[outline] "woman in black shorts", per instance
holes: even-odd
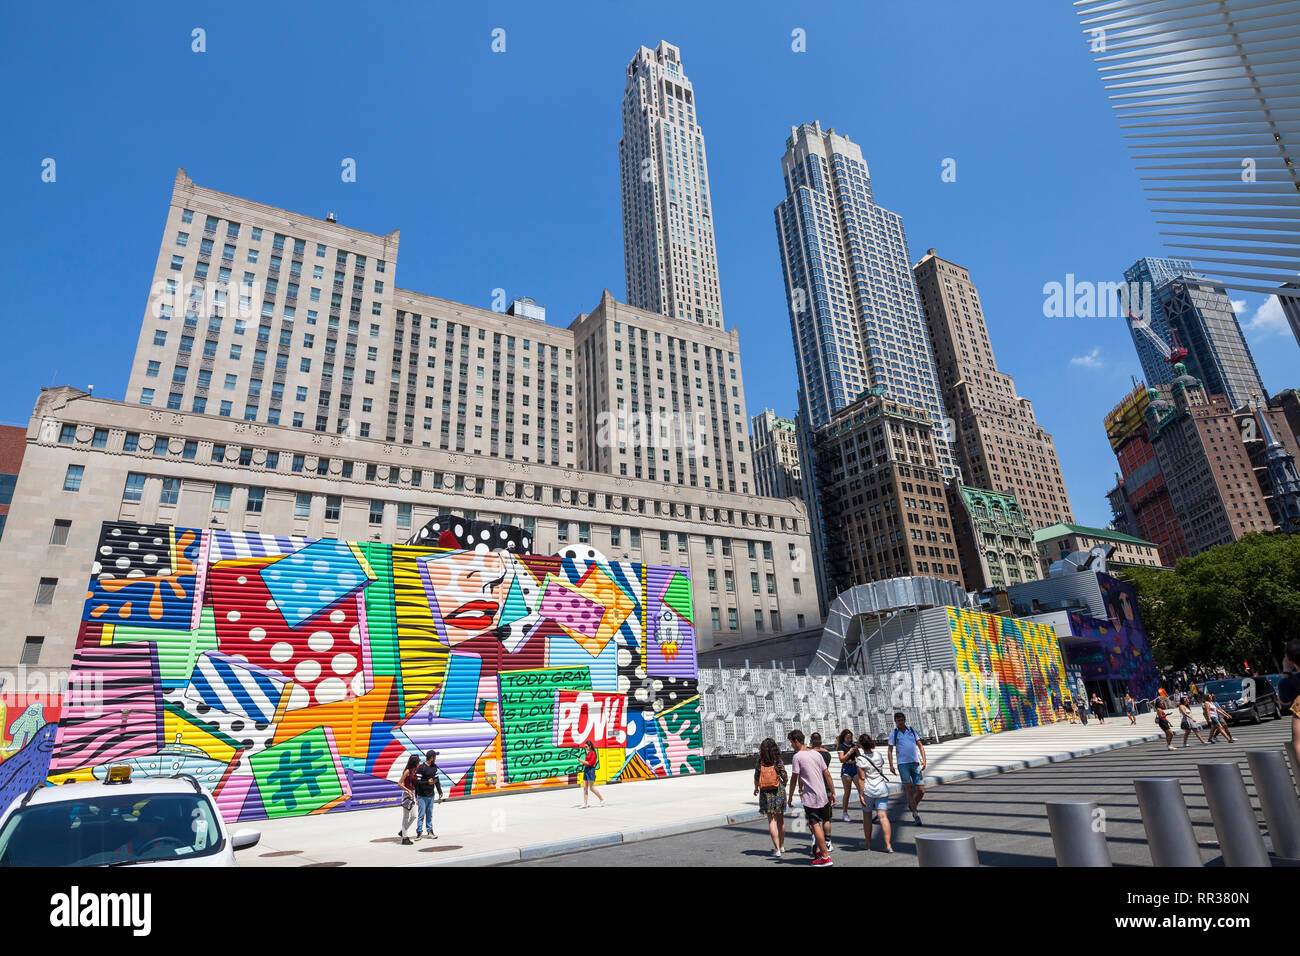
[[[860,752],[855,740],[853,732],[849,729],[843,729],[837,740],[838,757],[841,763],[840,774],[843,791],[842,810],[842,820],[846,823],[850,822],[848,811],[849,800],[852,789],[856,785],[860,804],[865,806],[863,776],[857,765],[857,758]]]
[[[1156,719],[1156,723],[1165,735],[1167,743],[1167,749],[1172,750],[1176,749],[1173,743],[1174,734],[1168,719],[1167,704],[1165,698],[1157,697],[1154,702],[1154,706]]]

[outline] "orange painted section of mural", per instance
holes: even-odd
[[[959,675],[964,685],[964,704],[971,733],[976,735],[1024,728],[1066,720],[1062,705],[1068,694],[1064,663],[1054,629],[1046,625],[950,606],[948,615]]]
[[[686,569],[610,561],[595,552],[542,557],[505,550],[403,546],[106,522],[89,586],[69,687],[49,769],[50,782],[101,778],[109,764],[129,764],[138,776],[190,774],[212,793],[227,820],[250,820],[399,804],[397,780],[409,756],[436,749],[447,795],[574,784],[586,740],[599,748],[598,780],[618,782],[703,772],[702,737],[689,577]]]

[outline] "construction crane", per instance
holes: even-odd
[[[1172,368],[1182,362],[1188,354],[1187,349],[1182,346],[1178,338],[1176,330],[1171,329],[1172,345],[1166,342],[1151,328],[1149,319],[1141,318],[1133,315],[1131,311],[1126,310],[1131,329],[1144,334],[1146,338],[1161,354]]]

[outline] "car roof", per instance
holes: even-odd
[[[44,787],[33,795],[27,806],[43,805],[76,800],[85,800],[110,796],[137,795],[142,798],[154,795],[195,793],[195,787],[189,780],[168,778],[137,778],[129,782],[109,785],[97,780],[93,782],[73,783]],[[20,799],[15,806],[22,804]]]

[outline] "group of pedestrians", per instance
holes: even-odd
[[[410,756],[398,782],[402,792],[401,813],[401,826],[398,833],[401,845],[408,846],[423,838],[438,839],[433,830],[434,804],[444,800],[436,759],[438,753],[430,749],[422,762],[418,755]],[[583,749],[581,780],[584,810],[588,807],[590,795],[595,795],[602,807],[606,802],[595,785],[598,753],[593,743],[588,740]],[[407,834],[413,821],[416,825],[414,840]]]
[[[855,789],[863,812],[864,849],[871,850],[873,820],[880,826],[886,853],[893,853],[891,825],[887,814],[890,776],[885,772],[886,757],[878,754],[876,743],[868,733],[856,735],[847,727],[839,734],[834,755],[822,745],[821,734],[813,733],[806,741],[803,732],[795,729],[786,736],[794,751],[789,774],[784,765],[781,751],[775,740],[767,737],[761,744],[754,772],[754,793],[759,797],[760,811],[767,816],[774,858],[781,858],[785,848],[785,812],[798,795],[812,838],[812,866],[833,866],[831,830],[836,794],[832,765],[838,759],[842,796],[842,823],[851,823],[847,805]],[[894,714],[895,727],[890,731],[887,746],[888,772],[899,776],[914,824],[923,825],[917,809],[925,794],[923,771],[927,762],[921,736],[907,724],[904,713]]]
[[[1183,731],[1183,748],[1187,747],[1192,734],[1204,745],[1212,744],[1219,735],[1232,742],[1223,713],[1214,702],[1213,695],[1208,695],[1203,704],[1203,710],[1210,727],[1210,735],[1208,740],[1201,736],[1198,723],[1193,716],[1190,696],[1183,695],[1178,698],[1176,706],[1180,719],[1179,729]],[[1178,749],[1174,743],[1175,732],[1170,721],[1170,704],[1165,696],[1157,696],[1154,701],[1155,721],[1166,737],[1167,749],[1172,750]]]

